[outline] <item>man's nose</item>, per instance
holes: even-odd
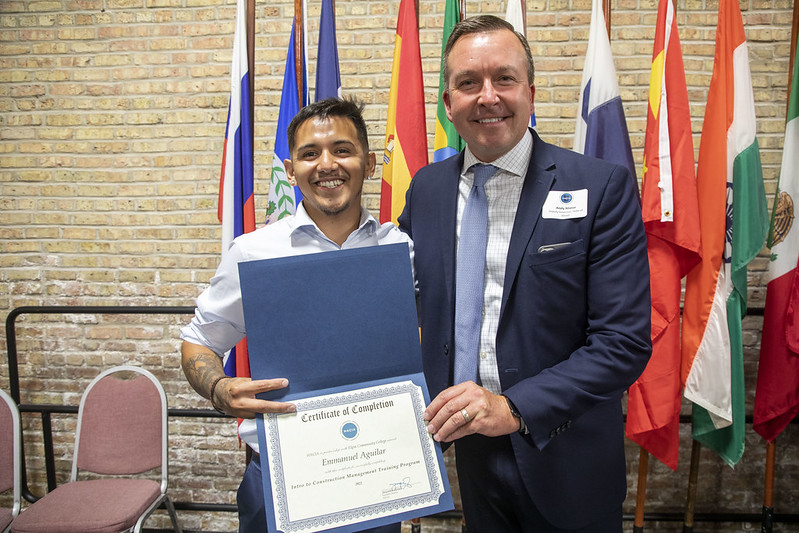
[[[319,165],[320,169],[329,171],[335,169],[337,163],[336,159],[332,153],[328,150],[322,150],[319,160]]]
[[[488,79],[483,82],[481,90],[479,96],[479,103],[486,105],[490,105],[495,104],[498,100],[498,96],[493,84],[493,80]]]

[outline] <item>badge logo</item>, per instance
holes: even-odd
[[[560,199],[562,203],[566,204],[570,203],[573,199],[573,197],[571,193],[566,192],[561,195]]]
[[[353,422],[349,421],[342,424],[341,429],[340,429],[342,437],[346,440],[353,440],[358,437],[359,432],[359,428],[357,424]]]

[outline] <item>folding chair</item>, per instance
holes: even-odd
[[[20,510],[21,500],[20,494],[21,490],[20,482],[21,470],[21,431],[20,416],[18,406],[8,394],[0,389],[0,442],[0,493],[13,488],[13,502],[11,508],[0,508],[0,531],[7,533],[13,520],[18,516]]]
[[[61,485],[34,503],[18,516],[12,525],[11,533],[94,533],[140,531],[146,518],[163,502],[166,506],[175,531],[182,533],[173,504],[166,493],[168,476],[167,423],[166,397],[160,382],[148,371],[134,366],[118,366],[103,372],[88,385],[80,402],[71,475],[69,482]],[[132,477],[160,468],[160,482],[144,477]],[[119,372],[141,374],[131,379],[119,379]],[[92,474],[91,479],[78,479],[79,472]]]

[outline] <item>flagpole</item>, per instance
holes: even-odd
[[[459,4],[460,20],[464,20],[466,16],[465,3],[466,0],[459,0]]]
[[[303,47],[304,39],[301,37],[304,35],[303,20],[303,5],[302,0],[294,0],[294,7],[295,43],[295,72],[297,81],[298,93],[298,101],[299,109],[303,108],[303,89],[304,85],[303,80]]]
[[[603,13],[605,18],[607,34],[610,42],[611,38],[610,39],[611,32],[611,9],[610,0],[603,0]]]
[[[255,0],[247,0],[246,25],[246,38],[248,54],[249,102],[250,112],[249,116],[250,122],[250,131],[254,133],[254,101],[255,57]],[[250,139],[252,146],[251,152],[254,158],[254,134]]]
[[[644,514],[648,468],[649,452],[642,446],[640,446],[637,488],[636,505],[633,529],[633,533],[643,533],[644,529]]]
[[[683,533],[693,533],[694,512],[696,497],[699,462],[701,450],[701,443],[693,439],[692,444],[688,491],[687,497],[685,514],[683,528]]]

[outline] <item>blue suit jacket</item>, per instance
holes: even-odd
[[[543,142],[534,131],[533,149],[514,224],[508,254],[496,344],[497,360],[502,389],[518,408],[531,432],[529,436],[510,435],[517,463],[535,505],[549,521],[561,527],[580,527],[619,505],[627,493],[621,396],[643,371],[651,352],[649,272],[645,236],[635,182],[625,168],[581,155]],[[463,153],[420,170],[411,182],[399,224],[414,240],[415,266],[419,284],[424,370],[432,397],[452,384],[454,321],[457,189]],[[550,191],[576,191],[587,188],[587,215],[578,218],[550,219],[542,208]]]

